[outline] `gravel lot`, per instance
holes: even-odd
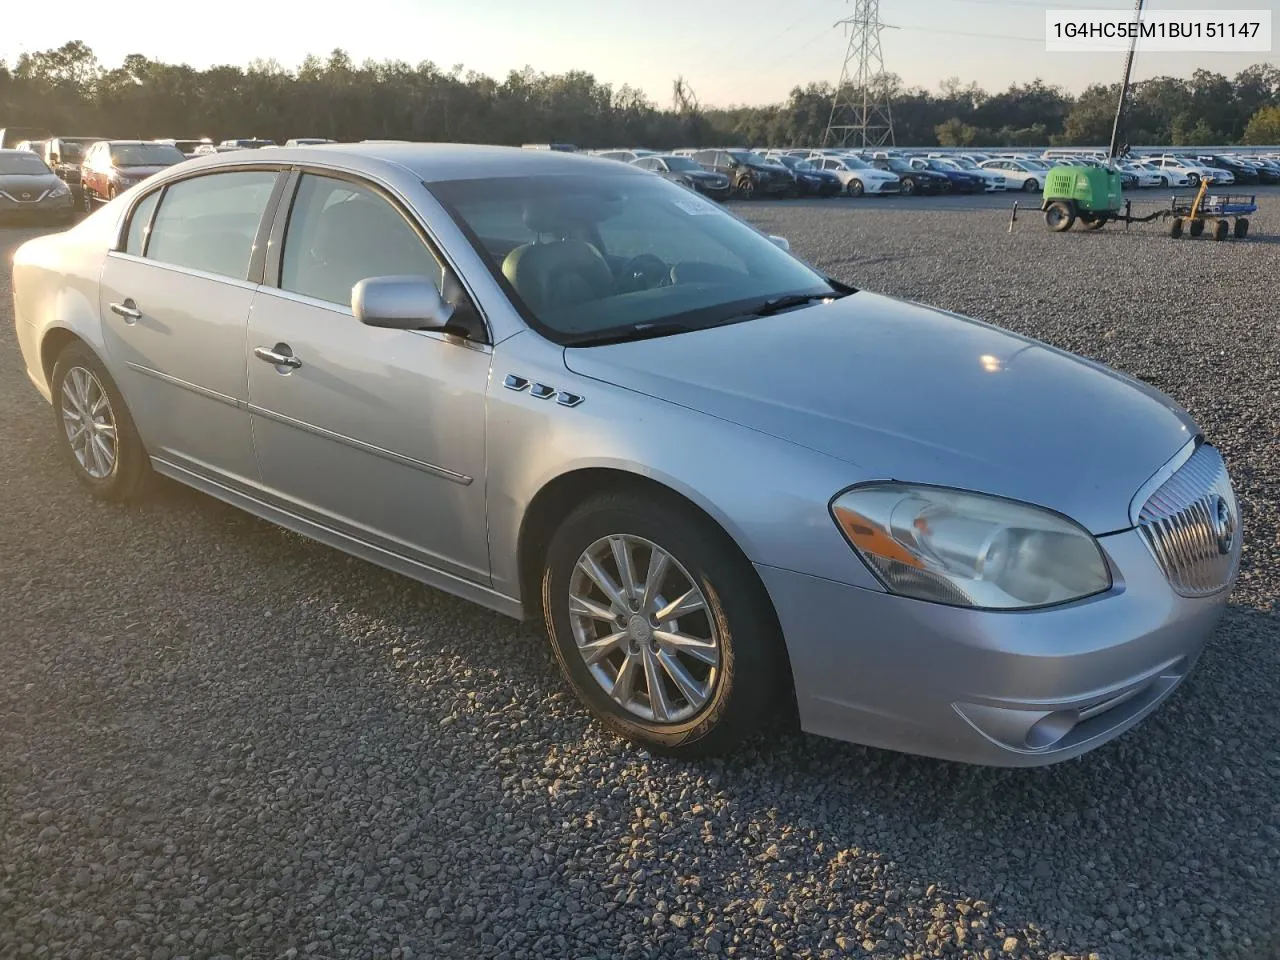
[[[0,488],[0,957],[205,958],[967,957],[1280,958],[1280,620],[1277,616],[1280,382],[1276,302],[1280,233],[1280,192],[1270,191],[1249,244],[1170,241],[1158,226],[1050,236],[1032,210],[1007,234],[1009,197],[757,203],[740,210],[846,281],[986,318],[1094,357],[1160,386],[1190,408],[1228,457],[1245,512],[1247,545],[1241,582],[1218,637],[1180,693],[1136,730],[1080,760],[1030,772],[969,768],[797,736],[747,750],[730,762],[683,765],[649,757],[601,734],[567,692],[539,633],[250,518],[170,483],[140,507],[99,506],[83,495],[54,452],[51,415],[23,377],[12,328],[9,252],[33,231],[0,230]]]

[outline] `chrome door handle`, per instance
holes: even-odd
[[[134,323],[141,318],[142,312],[136,306],[132,299],[127,299],[121,303],[111,302],[109,307],[112,312],[125,319],[126,323]]]
[[[298,368],[302,366],[302,361],[290,353],[284,353],[279,350],[284,344],[277,344],[276,349],[259,346],[254,349],[254,355],[259,359],[277,366],[283,366],[293,368]]]

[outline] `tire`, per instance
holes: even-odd
[[[861,180],[854,179],[849,182],[847,188],[847,192],[850,196],[857,197],[862,197],[865,192],[865,187]]]
[[[111,501],[128,500],[141,493],[152,475],[150,462],[123,397],[98,357],[81,341],[72,341],[57,356],[51,379],[55,427],[60,447],[77,478],[96,498]],[[84,424],[79,412],[90,406],[98,426],[114,424],[115,446],[108,470],[104,470],[103,448],[92,442],[83,447],[84,463],[70,439],[76,420]],[[95,427],[98,438],[109,449],[109,433]],[[104,398],[106,402],[105,409],[99,405]]]
[[[84,213],[89,214],[93,213],[93,204],[92,195],[88,188],[82,186],[82,202]]]
[[[1190,222],[1189,231],[1190,237],[1197,238],[1203,234],[1205,224],[1203,220],[1194,220]]]
[[[1250,223],[1249,218],[1237,218],[1234,227],[1234,236],[1238,239],[1245,239],[1248,235]]]
[[[1174,217],[1171,222],[1169,232],[1171,238],[1176,240],[1183,235],[1183,228],[1184,222],[1182,217]]]
[[[1214,223],[1213,240],[1219,242],[1226,240],[1230,232],[1230,225],[1228,221],[1224,219],[1219,219]]]
[[[901,189],[901,193],[908,196],[913,195],[916,191],[916,181],[910,177],[906,177],[902,179]]]
[[[1170,186],[1170,182],[1168,178],[1169,177],[1161,176],[1159,186],[1166,189]]]
[[[1029,179],[1024,181],[1022,188],[1024,192],[1031,193],[1037,192],[1040,188],[1039,183],[1033,179]]]
[[[1050,230],[1054,232],[1064,232],[1070,230],[1076,219],[1076,212],[1073,204],[1066,201],[1054,201],[1044,210],[1045,221]]]
[[[705,756],[726,751],[776,716],[784,694],[790,693],[789,670],[772,607],[751,566],[723,532],[684,504],[627,492],[608,492],[588,500],[570,514],[551,538],[541,580],[541,597],[547,631],[560,668],[577,695],[605,727],[649,751],[679,757]],[[635,545],[629,555],[639,584],[648,572],[653,544],[669,556],[655,603],[670,606],[690,588],[698,590],[706,606],[665,623],[677,625],[681,634],[716,641],[716,665],[647,638],[653,619],[631,611],[626,620],[595,617],[581,609],[571,614],[570,593],[586,598],[600,614],[618,610],[578,563],[590,553],[598,558],[597,568],[616,591],[622,580],[611,542],[625,536]],[[647,656],[672,717],[667,723],[643,713],[654,712],[644,665]],[[700,687],[690,700],[652,654],[655,649],[684,669],[685,677]],[[617,638],[607,653],[589,667],[579,645],[600,637]],[[603,684],[615,682],[625,666],[631,678],[630,708],[614,699]]]
[[[748,200],[754,199],[757,195],[756,186],[754,180],[749,177],[744,177],[737,183],[737,190],[741,199]]]
[[[1095,231],[1099,230],[1105,226],[1108,219],[1104,216],[1094,216],[1086,217],[1082,216],[1081,219],[1082,226],[1089,231]]]

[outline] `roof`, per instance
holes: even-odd
[[[439,143],[379,143],[325,144],[272,151],[272,161],[332,157],[334,153],[395,164],[407,169],[426,182],[460,179],[585,173],[592,170],[616,173],[629,168],[612,160],[559,151],[537,151],[501,146]],[[637,170],[635,176],[644,176],[645,172]]]

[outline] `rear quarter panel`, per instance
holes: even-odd
[[[106,251],[115,240],[124,204],[114,204],[99,211],[70,230],[38,237],[22,245],[14,254],[13,267],[14,312],[17,335],[28,377],[46,400],[51,399],[46,366],[53,365],[43,350],[52,332],[64,330],[85,342],[107,363],[98,303],[98,286]]]

